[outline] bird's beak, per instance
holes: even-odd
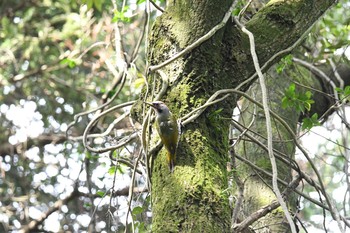
[[[152,107],[154,107],[152,103],[144,101],[143,103],[144,103]]]

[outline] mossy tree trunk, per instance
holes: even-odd
[[[266,119],[262,108],[249,100],[245,98],[242,102],[239,124],[236,126],[237,138],[239,134],[240,141],[234,149],[236,158],[233,158],[237,175],[243,184],[243,203],[238,220],[241,221],[265,206],[271,205],[276,199],[274,192],[272,190],[272,174],[271,163],[267,151]],[[301,113],[296,112],[296,108],[290,107],[285,109],[281,107],[282,97],[285,90],[289,88],[290,84],[296,81],[301,82],[306,86],[311,86],[318,90],[322,89],[317,79],[312,77],[311,73],[305,70],[301,79],[299,71],[299,77],[291,76],[287,73],[277,74],[276,70],[273,66],[266,75],[268,87],[268,97],[270,109],[280,117],[288,126],[292,131],[292,135],[278,119],[272,117],[273,147],[278,169],[278,178],[288,185],[292,180],[292,172],[297,166],[294,161],[295,147],[294,141]],[[268,214],[257,221],[250,227],[258,232],[288,232],[289,226],[281,207],[273,210]],[[286,185],[279,184],[280,192],[284,192],[291,213],[295,213],[297,202],[291,188],[289,190]],[[260,85],[256,82],[251,87],[247,93],[250,97],[258,103],[262,103],[262,97]],[[298,92],[302,93],[307,91],[297,87]],[[265,148],[260,146],[265,144]],[[246,163],[247,160],[252,164]]]
[[[279,182],[279,188],[284,194],[286,198],[290,212],[294,215],[296,211],[297,196],[293,192],[291,187],[287,187],[292,180],[292,169],[298,176],[299,166],[294,162],[295,146],[298,124],[304,116],[316,113],[321,116],[329,109],[332,103],[328,101],[328,97],[326,94],[320,95],[319,91],[327,92],[322,85],[322,80],[313,75],[311,71],[299,66],[289,67],[287,72],[276,74],[276,68],[272,67],[266,74],[266,78],[268,86],[268,97],[270,109],[281,119],[288,125],[292,132],[289,132],[279,119],[272,117],[273,142],[274,154],[277,160],[278,170],[278,178],[285,183]],[[271,176],[272,172],[270,160],[267,151],[265,116],[262,108],[248,99],[243,99],[240,109],[242,109],[240,116],[239,124],[235,124],[236,139],[239,135],[240,141],[234,149],[233,158],[237,175],[243,184],[243,202],[239,216],[237,221],[241,221],[262,208],[272,204],[276,199],[274,192],[272,190],[272,180]],[[310,111],[305,113],[297,112],[294,107],[282,108],[281,104],[284,93],[292,83],[297,83],[296,93],[305,93],[308,89],[303,87],[309,87],[316,91],[312,91],[314,103]],[[268,214],[252,224],[251,228],[256,229],[255,232],[289,232],[289,227],[281,208],[278,208],[273,210]],[[261,95],[261,89],[257,81],[251,87],[247,93],[256,103],[262,103]],[[265,144],[265,148],[260,146]],[[301,182],[296,182],[296,186]]]
[[[173,175],[169,172],[165,159],[165,152],[163,148],[154,161],[152,172],[152,199],[153,215],[152,232],[231,232],[231,211],[225,191],[228,185],[226,165],[229,160],[228,152],[228,131],[233,108],[236,106],[236,96],[232,96],[207,109],[193,122],[186,126],[178,149],[176,166]],[[188,54],[161,69],[169,79],[169,87],[162,99],[169,107],[175,116],[180,117],[206,102],[211,95],[221,89],[234,88],[243,81],[249,78],[255,72],[250,54],[248,38],[230,21],[224,28],[218,31],[215,35]],[[150,65],[156,65],[171,57],[185,48],[220,22],[232,2],[228,1],[197,1],[177,0],[170,1],[166,10],[156,21],[151,30],[148,59]],[[265,63],[276,53],[289,47],[297,41],[303,34],[335,1],[303,0],[273,1],[258,12],[245,26],[255,35],[256,47],[261,65]],[[160,91],[162,82],[156,73],[150,73],[148,82],[154,84],[153,89],[148,93],[156,93]],[[153,96],[144,92],[142,99],[152,100]],[[274,60],[276,61],[286,54],[280,54]],[[245,91],[250,85],[246,85],[241,89]]]

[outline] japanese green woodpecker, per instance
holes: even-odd
[[[155,122],[157,130],[162,142],[167,150],[167,160],[170,171],[173,172],[174,166],[175,166],[176,152],[179,136],[179,131],[177,121],[169,109],[162,101],[156,101],[151,103],[145,102],[147,104],[151,106],[155,110],[156,114],[156,118]]]

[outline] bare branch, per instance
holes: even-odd
[[[238,224],[236,224],[233,228],[234,231],[235,229],[235,232],[241,232],[244,230],[253,223],[262,217],[270,213],[275,209],[279,207],[280,205],[278,201],[273,201],[272,203],[266,206],[265,206],[253,213]],[[298,178],[294,180],[291,182],[283,193],[284,197],[288,196],[290,194],[289,190],[291,189],[294,190],[298,185],[301,180],[299,176]]]
[[[39,225],[43,223],[51,214],[58,210],[64,205],[76,198],[80,196],[79,192],[78,191],[78,187],[75,187],[75,188],[72,193],[65,198],[66,199],[56,201],[54,205],[45,213],[38,219],[37,220],[33,220],[27,225],[22,228],[19,232],[22,233],[28,233],[32,231],[37,229]]]
[[[23,150],[26,150],[34,146],[43,147],[46,145],[51,144],[58,144],[62,143],[66,141],[66,136],[62,134],[42,134],[35,138],[28,138],[28,139],[25,143],[25,149],[23,143],[20,143],[13,145],[9,143],[5,143],[1,145],[0,150],[0,156],[3,157],[7,155],[19,154],[23,153]]]

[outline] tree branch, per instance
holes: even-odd
[[[241,232],[244,230],[253,223],[262,217],[270,213],[275,209],[279,207],[280,205],[278,201],[274,201],[270,204],[265,206],[253,213],[242,221],[241,223],[237,224],[232,229],[236,232]],[[295,190],[295,189],[298,185],[301,179],[302,178],[298,177],[290,183],[286,189],[283,193],[285,197],[289,195],[290,194],[289,190]]]
[[[78,191],[78,187],[75,187],[75,188],[71,194],[65,198],[66,199],[56,201],[53,207],[52,207],[38,219],[37,220],[33,220],[27,225],[22,228],[19,232],[22,233],[28,233],[33,231],[37,229],[39,225],[43,223],[48,217],[50,215],[61,208],[64,205],[76,198],[80,196],[79,192]]]
[[[15,145],[13,145],[9,143],[4,143],[0,148],[0,155],[1,157],[5,157],[6,155],[10,155],[23,153],[23,150],[26,150],[34,146],[43,147],[48,144],[58,144],[62,143],[66,141],[66,136],[62,134],[42,134],[35,138],[28,138],[28,139],[25,143],[25,149],[22,142]]]

